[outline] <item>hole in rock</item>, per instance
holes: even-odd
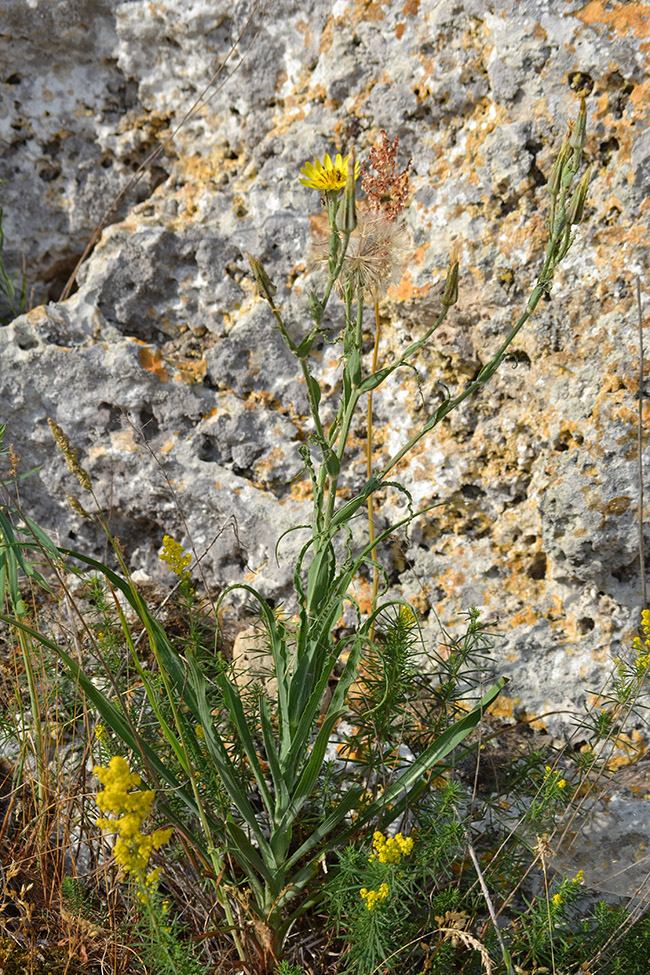
[[[139,412],[139,420],[143,436],[147,442],[153,439],[158,434],[160,429],[157,419],[153,413],[146,409],[141,409]]]
[[[474,499],[485,496],[485,491],[477,485],[471,484],[463,484],[461,487],[461,493],[467,498]]]
[[[103,427],[108,433],[118,431],[122,429],[123,413],[120,408],[105,402],[98,404],[98,414]]]
[[[547,558],[545,552],[538,552],[532,559],[528,568],[527,573],[530,579],[537,580],[545,579],[547,567]]]

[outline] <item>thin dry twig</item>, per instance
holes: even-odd
[[[639,347],[639,385],[638,408],[638,443],[637,447],[638,469],[638,491],[639,495],[638,508],[639,554],[642,597],[642,610],[648,609],[646,582],[643,529],[644,500],[643,483],[643,411],[644,389],[644,358],[643,335],[643,322],[641,296],[640,279],[637,274],[636,283]]]
[[[514,975],[512,963],[498,924],[496,913],[478,859],[468,836],[467,843],[468,851],[476,872],[486,904],[501,951],[504,963],[507,967],[508,971],[508,975]]]

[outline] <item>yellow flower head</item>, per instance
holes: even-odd
[[[121,756],[113,756],[108,767],[97,766],[94,771],[105,789],[96,796],[97,805],[105,813],[111,812],[115,818],[102,817],[96,822],[100,827],[118,834],[114,846],[115,861],[128,873],[132,872],[141,885],[151,886],[157,882],[160,874],[160,867],[146,873],[153,850],[158,850],[169,841],[173,829],[158,829],[147,835],[142,832],[141,827],[150,813],[155,794],[152,790],[133,790],[142,783],[139,774],[131,772],[127,760]]]
[[[191,553],[185,553],[182,545],[174,540],[171,536],[165,535],[163,539],[163,548],[158,560],[162,562],[166,562],[172,572],[184,580],[189,580],[190,575],[187,569],[193,559]]]
[[[381,883],[378,890],[369,890],[366,888],[361,888],[360,893],[361,898],[365,901],[368,911],[372,911],[377,905],[379,903],[387,898],[389,893],[389,888],[387,883]]]
[[[399,864],[403,856],[409,856],[413,848],[413,839],[410,837],[405,837],[399,832],[393,837],[385,838],[380,831],[373,832],[373,844],[374,852],[370,854],[369,860],[376,860],[380,863],[385,864]]]
[[[324,155],[323,162],[315,157],[314,163],[306,162],[300,171],[305,178],[298,180],[305,186],[325,192],[335,191],[344,188],[347,180],[347,176],[349,155],[344,158],[338,153],[333,163],[328,153]],[[359,170],[359,162],[355,167],[355,180],[358,176]]]

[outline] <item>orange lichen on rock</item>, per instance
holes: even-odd
[[[139,357],[142,368],[157,376],[161,382],[166,383],[169,379],[169,374],[164,364],[161,354],[158,349],[152,346],[144,346],[139,349]]]
[[[407,302],[418,297],[427,297],[432,284],[428,283],[420,287],[413,286],[411,271],[407,270],[402,276],[399,284],[391,287],[388,293],[390,297],[399,302]]]
[[[601,25],[611,27],[617,35],[624,36],[631,33],[637,38],[650,37],[650,7],[647,3],[631,2],[616,3],[610,5],[605,3],[601,0],[591,0],[582,9],[574,12],[573,16],[580,19],[589,26]]]
[[[495,717],[507,720],[514,720],[516,716],[516,711],[521,705],[521,699],[519,696],[512,698],[502,693],[490,707],[490,714]]]
[[[642,733],[634,729],[630,734],[624,733],[618,734],[614,754],[607,760],[606,767],[609,771],[614,771],[617,769],[635,764],[647,751],[647,745]]]

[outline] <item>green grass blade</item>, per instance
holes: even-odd
[[[223,674],[218,679],[218,684],[222,692],[232,719],[247,757],[261,796],[271,821],[274,814],[274,803],[268,788],[259,760],[258,751],[250,731],[239,694],[232,682]]]
[[[273,784],[275,797],[274,822],[278,820],[285,810],[289,801],[289,794],[284,776],[278,760],[276,744],[272,726],[269,702],[265,696],[261,696],[259,701],[260,725],[264,744],[264,748]]]

